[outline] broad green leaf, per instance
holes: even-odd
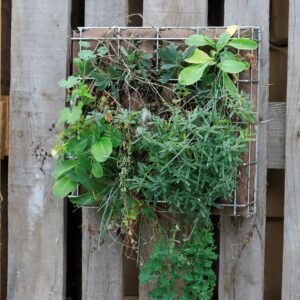
[[[227,32],[230,36],[231,37],[236,33],[239,28],[239,25],[231,25],[229,26],[228,26],[225,32]]]
[[[247,65],[246,65],[242,62],[237,61],[233,60],[222,60],[218,65],[219,68],[223,71],[229,73],[239,73],[247,69]]]
[[[217,52],[220,52],[228,43],[231,37],[229,33],[228,32],[224,32],[219,38],[217,42],[216,47]]]
[[[235,39],[231,39],[231,41],[227,45],[237,49],[242,50],[253,50],[257,48],[258,46],[257,42],[253,40],[246,38],[233,38]]]
[[[209,63],[205,63],[207,64],[202,64],[192,65],[183,69],[180,73],[178,79],[180,84],[185,85],[190,85],[200,80],[203,75],[204,72],[209,65]]]
[[[93,204],[95,200],[93,194],[91,193],[87,193],[76,197],[70,197],[70,201],[75,205],[80,207],[85,206],[87,206]]]
[[[77,159],[80,166],[81,167],[86,171],[89,172],[91,167],[90,159],[85,155],[87,154],[77,154]]]
[[[89,141],[90,137],[86,136],[79,136],[81,137],[75,136],[68,142],[68,150],[71,152],[76,153],[80,153],[85,150]]]
[[[97,142],[93,145],[91,150],[93,157],[94,155],[95,160],[99,162],[103,162],[107,160],[112,152],[112,144],[111,140],[107,137],[103,137]]]
[[[198,47],[205,46],[210,46],[214,48],[215,48],[215,42],[211,39],[203,35],[199,34],[196,34],[192,35],[184,41],[189,46],[194,46]]]
[[[227,89],[229,93],[233,96],[236,96],[238,93],[237,89],[233,82],[230,78],[228,74],[229,73],[223,72],[223,82],[225,89]]]
[[[93,176],[97,178],[101,178],[103,175],[103,169],[101,164],[97,162],[94,162],[92,165],[92,172]]]
[[[76,174],[80,182],[85,188],[89,190],[93,190],[94,189],[94,185],[92,180],[89,176],[85,169],[80,166],[79,166],[75,168],[75,170]]]
[[[59,198],[63,198],[73,191],[77,185],[77,183],[72,181],[67,177],[66,176],[62,176],[58,178],[53,187],[53,193],[55,197]]]
[[[58,165],[57,165],[52,174],[52,176],[56,179],[67,172],[68,171],[74,168],[78,163],[77,161],[73,160],[65,160],[63,161],[59,161]]]
[[[58,85],[61,87],[69,89],[75,86],[79,80],[79,79],[74,76],[69,76],[67,80],[65,80],[63,79],[58,82]]]
[[[197,49],[195,49],[195,50],[191,56],[186,59],[185,58],[185,62],[191,63],[194,64],[204,64],[204,63],[213,61],[213,57],[212,59],[208,54],[201,50]]]
[[[59,123],[64,122],[65,122],[72,125],[73,124],[80,119],[82,112],[82,111],[81,107],[75,106],[71,108],[73,109],[71,110],[70,108],[66,107],[60,112],[60,116]]]

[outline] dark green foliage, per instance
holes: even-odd
[[[190,241],[179,244],[172,240],[161,240],[157,241],[145,266],[140,273],[140,279],[141,283],[146,284],[155,279],[155,286],[150,294],[150,299],[153,300],[163,299],[168,300],[174,299],[185,300],[195,299],[196,300],[210,300],[216,283],[216,276],[212,268],[213,263],[217,258],[215,251],[214,241],[210,225],[206,228],[198,228],[194,233]],[[182,288],[177,287],[182,286]]]

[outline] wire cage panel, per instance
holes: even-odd
[[[180,45],[184,44],[185,39],[193,34],[198,33],[205,35],[215,40],[226,30],[226,27],[80,27],[73,33],[72,42],[72,56],[75,58],[81,49],[82,42],[86,41],[90,43],[90,49],[95,50],[108,41],[117,53],[120,51],[122,45],[128,45],[128,43],[134,43],[136,47],[140,48],[146,53],[154,54],[155,62],[157,69],[159,66],[159,58],[156,50],[162,46],[172,42]],[[213,214],[219,215],[242,216],[250,216],[256,214],[257,158],[257,153],[258,149],[257,140],[259,123],[256,125],[252,125],[247,129],[255,138],[248,143],[248,152],[243,155],[243,163],[237,170],[239,179],[235,191],[230,199],[220,199],[219,204],[219,208],[213,209]],[[236,79],[236,83],[239,90],[249,95],[249,99],[254,103],[254,110],[257,112],[259,105],[259,91],[261,60],[261,28],[252,26],[241,26],[236,33],[234,37],[241,37],[253,39],[259,44],[256,50],[243,51],[237,50],[237,54],[247,58],[250,64],[250,69],[238,75]],[[73,64],[73,72],[76,68]]]

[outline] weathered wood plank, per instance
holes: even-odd
[[[143,25],[146,26],[203,26],[207,25],[208,11],[208,1],[202,0],[189,0],[185,1],[175,0],[144,0],[143,9]]]
[[[39,300],[43,299],[56,300],[65,299],[65,240],[64,201],[56,201],[52,195],[52,188],[53,182],[51,177],[54,161],[47,156],[54,141],[55,132],[49,130],[52,124],[56,123],[60,110],[64,105],[65,93],[57,84],[58,80],[66,77],[68,61],[68,44],[70,13],[70,1],[50,0],[37,1],[33,0],[13,0],[12,21],[11,104],[10,110],[11,120],[10,129],[8,223],[9,233],[8,248],[8,292],[7,299],[14,300]]]
[[[82,209],[82,219],[84,224],[82,234],[82,299],[85,300],[123,300],[123,267],[121,251],[120,247],[117,243],[111,246],[112,240],[105,240],[101,246],[100,250],[94,249],[92,252],[89,228],[96,228],[99,223],[99,216],[89,209]],[[101,0],[85,0],[85,26],[96,26],[127,25],[128,5],[128,1],[119,1],[115,0],[111,1]],[[95,235],[92,238],[97,240],[99,236]],[[94,244],[99,242],[94,241]]]
[[[270,102],[269,104],[267,120],[267,165],[269,169],[284,169],[285,159],[285,145],[286,111],[286,103],[282,102]]]
[[[126,0],[119,1],[115,0],[110,1],[100,0],[85,0],[85,26],[114,26],[112,25],[126,26],[128,22],[128,1]]]
[[[170,0],[166,1],[162,0],[144,0],[143,9],[143,17],[144,15],[143,24],[145,26],[207,26],[208,10],[208,4],[206,0],[190,0],[186,1],[174,0]],[[148,295],[150,290],[152,289],[153,283],[146,286],[141,284],[139,286],[139,300],[145,300],[149,299]],[[153,246],[150,242],[143,250],[146,260],[149,255]],[[149,234],[146,229],[143,233],[145,240],[149,239]]]
[[[288,52],[288,72],[287,95],[287,108],[286,131],[286,144],[285,179],[285,194],[284,217],[284,239],[283,262],[282,291],[282,300],[294,300],[299,299],[300,291],[300,287],[299,283],[300,277],[300,254],[299,250],[300,246],[300,183],[300,114],[300,91],[299,87],[300,77],[300,33],[299,29],[300,25],[300,1],[291,0],[289,3],[289,35],[288,39],[289,43]]]
[[[267,123],[262,122],[259,129],[258,150],[257,211],[255,216],[247,219],[226,217],[221,217],[219,284],[219,299],[226,300],[250,300],[254,299],[263,300],[264,278],[265,229],[266,199],[266,173],[267,169],[266,136]],[[225,0],[224,13],[224,19],[225,25],[235,24],[260,26],[263,30],[262,41],[262,54],[260,94],[259,116],[261,121],[267,120],[269,55],[268,49],[269,33],[269,1],[265,0],[261,1],[255,0],[250,1],[242,0]]]
[[[100,250],[98,245],[99,237],[100,216],[95,208],[85,208],[83,215],[83,229],[82,252],[82,299],[87,300],[100,300],[123,299],[123,283],[122,260],[122,255],[120,245],[108,236],[100,242]]]

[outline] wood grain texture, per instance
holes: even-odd
[[[270,102],[269,105],[267,120],[268,120],[267,125],[267,165],[269,169],[284,169],[285,163],[285,152],[286,118],[286,103],[282,102]]]
[[[206,0],[190,0],[186,1],[170,0],[144,0],[143,11],[143,17],[144,15],[143,24],[145,26],[192,26],[207,26],[207,17],[208,5]],[[145,286],[140,284],[139,289],[139,300],[147,300],[149,299],[148,295],[152,288],[153,282]],[[147,253],[149,257],[153,244],[149,243],[143,250],[145,254],[145,259],[147,259]],[[149,234],[145,229],[143,237],[147,240]],[[185,36],[186,33],[179,31],[180,36]],[[174,36],[175,33],[172,30],[171,34]]]
[[[207,25],[208,12],[208,1],[204,0],[188,0],[184,1],[178,0],[144,0],[143,9],[143,25],[146,26],[203,26]]]
[[[114,26],[112,25],[121,26],[126,26],[128,22],[128,1],[126,0],[116,1],[118,0],[85,0],[85,26],[94,26],[98,27],[107,26]]]
[[[259,300],[263,300],[264,280],[265,227],[266,201],[266,173],[267,169],[266,136],[267,123],[261,122],[259,130],[258,147],[258,166],[257,195],[257,211],[255,217],[246,218],[240,218],[222,217],[220,227],[220,255],[219,278],[219,299],[226,300],[250,300],[254,299]],[[225,0],[224,13],[224,19],[225,25],[235,24],[260,26],[263,30],[262,41],[262,54],[260,91],[259,116],[261,121],[267,120],[268,95],[269,67],[269,52],[268,48],[269,34],[269,1],[265,0],[261,1],[255,0],[250,1],[242,0]]]
[[[121,249],[119,243],[114,241],[110,236],[105,237],[104,239],[100,241],[100,248],[98,247],[99,241],[99,234],[100,216],[95,208],[84,208],[83,229],[82,254],[82,299],[87,300],[123,300],[123,281],[122,258]]]
[[[111,246],[111,240],[104,240],[100,251],[92,251],[91,246],[90,234],[88,230],[89,226],[93,228],[99,224],[99,216],[89,209],[82,209],[82,218],[84,226],[82,233],[82,300],[123,300],[124,289],[123,284],[123,274],[121,248],[118,244]],[[126,0],[119,1],[115,0],[111,1],[103,0],[85,0],[85,26],[107,26],[116,25],[127,26],[128,4]],[[113,252],[110,251],[114,248]]]
[[[284,239],[282,289],[282,300],[294,300],[299,299],[300,291],[300,271],[299,267],[300,263],[300,234],[300,176],[300,90],[299,86],[300,78],[300,33],[299,29],[300,25],[300,1],[292,0],[289,3],[289,29],[288,66],[287,101],[286,140],[285,183],[285,195],[284,218]]]
[[[10,129],[8,223],[9,232],[8,249],[8,292],[7,299],[14,300],[63,300],[65,296],[65,241],[64,202],[56,200],[52,195],[53,182],[51,175],[53,168],[54,160],[47,157],[55,140],[55,132],[49,130],[52,124],[57,122],[60,109],[64,106],[65,98],[64,90],[60,88],[57,83],[59,79],[66,77],[68,61],[68,46],[70,11],[69,1],[51,0],[13,0],[12,22],[11,103],[10,110],[11,120]]]

